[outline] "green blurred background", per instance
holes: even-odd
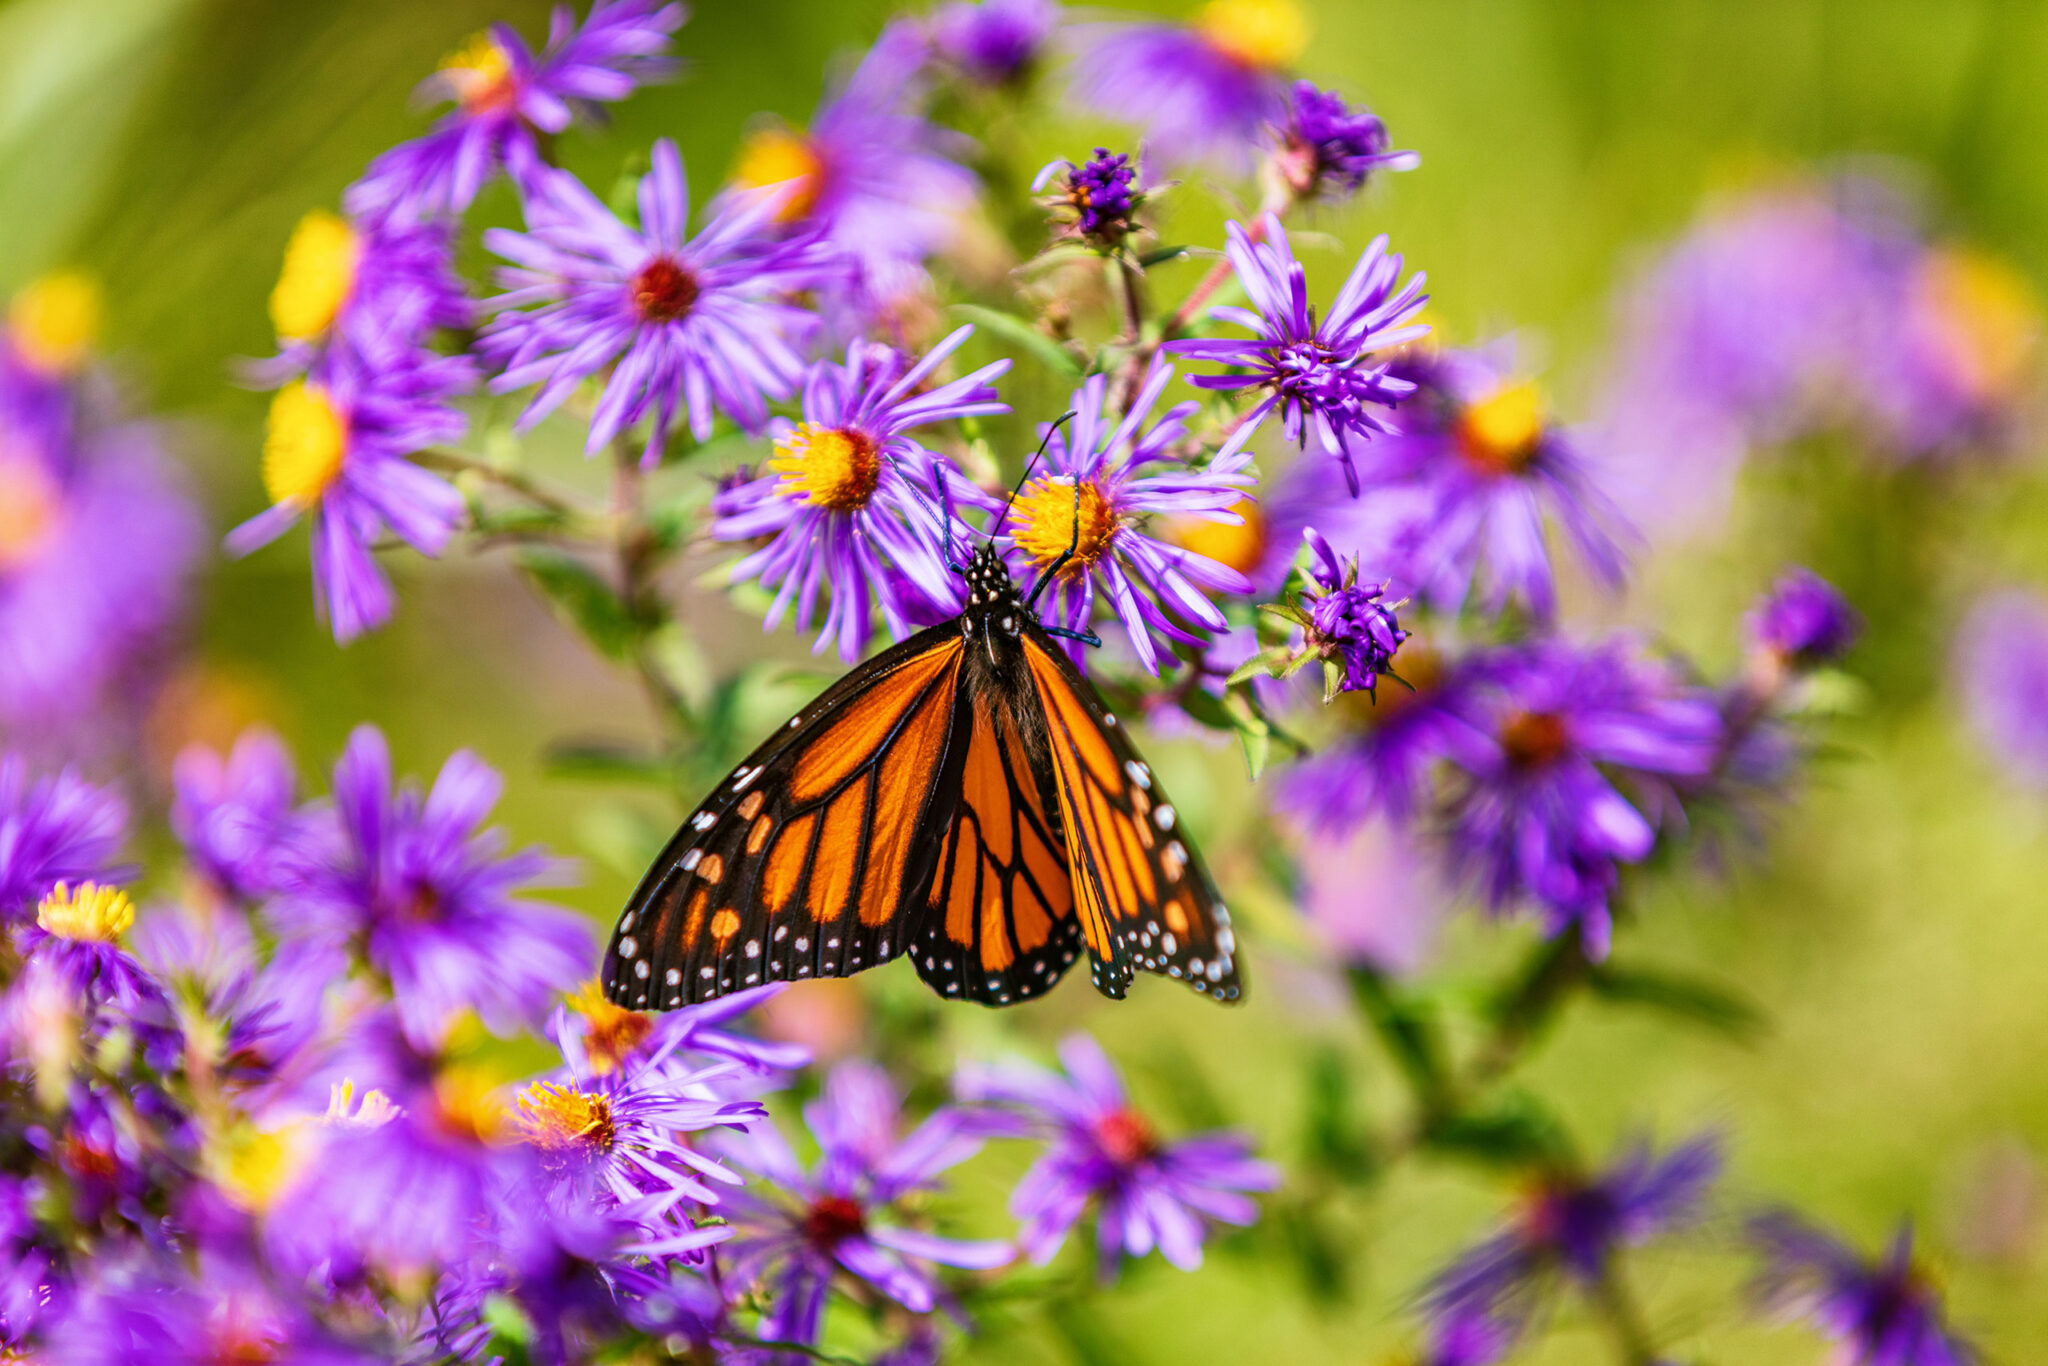
[[[1591,1008],[1572,1015],[1530,1075],[1597,1151],[1626,1133],[1723,1126],[1733,1147],[1728,1206],[1785,1196],[1872,1244],[1910,1213],[1943,1270],[1959,1324],[2004,1362],[2037,1361],[2048,1338],[2041,1161],[2048,1144],[2047,806],[2004,785],[1959,725],[1945,651],[1956,611],[1982,585],[2048,578],[2048,497],[2033,462],[1948,476],[1876,475],[1820,446],[1749,476],[1729,527],[1708,541],[1658,551],[1619,613],[1728,668],[1741,606],[1790,561],[1842,580],[1873,625],[1858,666],[1870,685],[1833,758],[1758,863],[1661,889],[1631,934],[1643,958],[1701,967],[1743,986],[1773,1017],[1770,1032],[1746,1047]],[[1325,1],[1306,73],[1370,103],[1425,164],[1318,225],[1357,244],[1380,229],[1430,274],[1435,316],[1461,341],[1515,327],[1535,342],[1568,416],[1595,390],[1617,282],[1718,190],[1810,165],[1881,156],[1923,186],[1940,230],[2007,256],[2038,282],[2048,275],[2048,5],[1993,0]],[[492,19],[542,32],[536,0],[0,0],[0,294],[51,266],[84,266],[106,283],[109,346],[140,399],[167,414],[219,530],[256,511],[262,396],[231,383],[233,360],[267,353],[266,299],[289,228],[308,207],[330,204],[373,154],[422,126],[410,91],[443,55]],[[582,652],[497,560],[396,561],[403,606],[392,630],[339,651],[313,617],[301,540],[207,571],[197,664],[179,684],[177,733],[219,738],[252,716],[277,724],[317,770],[363,719],[387,728],[404,768],[424,773],[466,744],[509,774],[503,818],[517,835],[585,856],[587,880],[564,898],[608,921],[663,810],[541,773],[542,746],[562,736],[644,736],[638,694]],[[1094,1340],[1105,1359],[1162,1361],[1219,1356],[1377,1361],[1405,1341],[1413,1288],[1445,1254],[1483,1230],[1506,1196],[1461,1169],[1422,1165],[1332,1213],[1360,1252],[1343,1302],[1312,1303],[1281,1240],[1229,1242],[1195,1278],[1147,1266],[1063,1328],[1025,1314],[967,1349],[974,1360],[1063,1361]],[[1199,1118],[1206,1104],[1180,1070],[1198,1065],[1217,1104],[1285,1161],[1297,1143],[1306,1055],[1333,1052],[1373,1079],[1381,1065],[1268,906],[1250,1007],[1226,1015],[1159,985],[1111,1008],[1078,984],[1009,1017],[948,1011],[946,1045],[979,1050],[1084,1024],[1133,1067],[1161,1112]],[[761,110],[806,119],[828,62],[872,38],[890,8],[873,0],[703,0],[678,39],[689,73],[620,107],[612,129],[572,132],[562,155],[600,187],[655,136],[675,137],[702,187],[723,174],[746,122]],[[1745,1326],[1729,1305],[1740,1272],[1732,1220],[1709,1228],[1704,1250],[1650,1254],[1637,1273],[1656,1325],[1679,1359],[1769,1363],[1820,1360],[1810,1335]],[[1159,765],[1228,876],[1238,843],[1221,824],[1243,781],[1231,754],[1160,744]],[[724,667],[769,653],[803,657],[712,594],[690,591],[679,609]],[[1443,971],[1474,976],[1521,941],[1465,923],[1450,934]],[[995,1231],[1014,1161],[999,1155],[968,1179],[968,1218]],[[1532,1361],[1604,1360],[1605,1350],[1569,1309]],[[1031,129],[1043,157],[1082,151],[1103,131]],[[1216,241],[1217,212],[1189,208],[1178,239]],[[796,680],[741,727],[761,730],[803,684]],[[885,1007],[915,984],[870,986]]]

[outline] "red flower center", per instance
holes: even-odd
[[[660,256],[647,263],[635,276],[631,284],[632,302],[643,318],[651,322],[669,322],[687,316],[701,292],[697,277],[672,257]]]
[[[1516,712],[1502,726],[1499,738],[1510,764],[1517,768],[1527,770],[1542,768],[1557,760],[1568,749],[1569,739],[1563,718],[1552,712]]]
[[[865,1231],[864,1215],[860,1205],[851,1199],[839,1196],[829,1196],[818,1199],[806,1216],[803,1227],[805,1237],[820,1250],[830,1250],[845,1240],[862,1235]]]
[[[1105,1155],[1120,1166],[1130,1166],[1153,1154],[1158,1148],[1157,1138],[1147,1122],[1129,1109],[1120,1109],[1098,1120],[1094,1127],[1095,1139]]]

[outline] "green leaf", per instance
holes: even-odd
[[[544,772],[551,778],[636,784],[666,789],[674,786],[675,766],[667,757],[638,748],[601,741],[570,741],[551,744],[543,753]]]
[[[971,304],[955,304],[950,311],[1024,349],[1050,370],[1069,379],[1079,379],[1084,371],[1077,360],[1056,342],[1026,320],[1002,311]]]
[[[1529,1094],[1515,1091],[1483,1111],[1450,1114],[1429,1125],[1424,1144],[1435,1151],[1501,1167],[1518,1168],[1560,1164],[1570,1159],[1571,1145],[1565,1128],[1542,1104]]]
[[[1592,991],[1599,999],[1618,1005],[1641,1006],[1696,1023],[1737,1039],[1752,1039],[1764,1031],[1769,1023],[1759,1007],[1736,990],[1681,973],[1609,963],[1591,969],[1588,979]]]
[[[597,650],[611,659],[622,660],[629,656],[638,633],[638,626],[612,587],[583,562],[565,554],[543,550],[528,550],[515,557],[516,566],[533,582],[559,617],[586,637]]]
[[[1346,1184],[1361,1184],[1376,1175],[1376,1164],[1355,1114],[1356,1093],[1352,1073],[1342,1053],[1332,1045],[1322,1045],[1311,1052],[1303,1065],[1306,1100],[1302,1123],[1304,1157],[1311,1168],[1324,1171]]]
[[[1433,1017],[1385,974],[1366,965],[1349,970],[1354,1001],[1411,1085],[1425,1109],[1436,1107],[1448,1093],[1449,1073],[1444,1045]]]
[[[1186,257],[1192,253],[1193,248],[1183,245],[1157,247],[1140,255],[1137,260],[1140,268],[1146,269]]]

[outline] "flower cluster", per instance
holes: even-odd
[[[1234,1134],[1163,1143],[1128,1104],[1110,1062],[1084,1037],[1065,1045],[1072,1085],[1020,1064],[961,1073],[960,1099],[906,1129],[897,1085],[873,1063],[842,1062],[802,1115],[821,1156],[806,1168],[760,1103],[807,1065],[806,1051],[734,1028],[781,986],[654,1017],[572,987],[596,955],[578,920],[512,895],[550,866],[478,829],[497,796],[497,777],[468,754],[452,757],[429,792],[392,784],[383,738],[366,727],[350,741],[327,798],[301,801],[277,738],[252,731],[227,758],[199,749],[182,756],[176,829],[193,874],[181,899],[136,901],[118,886],[122,805],[69,774],[30,779],[17,759],[0,760],[0,873],[11,937],[0,989],[6,1167],[0,1174],[0,1341],[11,1351],[111,1362],[145,1351],[187,1360],[482,1361],[513,1346],[532,1360],[564,1363],[681,1337],[737,1361],[757,1342],[817,1346],[835,1298],[880,1293],[908,1314],[903,1346],[933,1345],[945,1317],[965,1322],[963,1292],[940,1268],[997,1271],[1023,1250],[1047,1261],[1071,1225],[1093,1212],[1109,1272],[1120,1250],[1194,1266],[1207,1219],[1246,1225],[1275,1177]],[[932,1230],[928,1197],[990,1138],[1034,1138],[1048,1146],[1017,1192],[1021,1239],[960,1240]],[[524,1081],[506,1075],[473,1026],[509,1036],[545,1022],[554,1063]]]

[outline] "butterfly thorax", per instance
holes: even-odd
[[[959,629],[967,647],[963,659],[964,678],[970,694],[991,705],[1012,711],[1027,733],[1038,731],[1036,702],[1028,698],[1029,672],[1024,662],[1022,640],[1033,618],[1008,567],[992,544],[979,547],[964,572],[968,598],[959,618]]]

